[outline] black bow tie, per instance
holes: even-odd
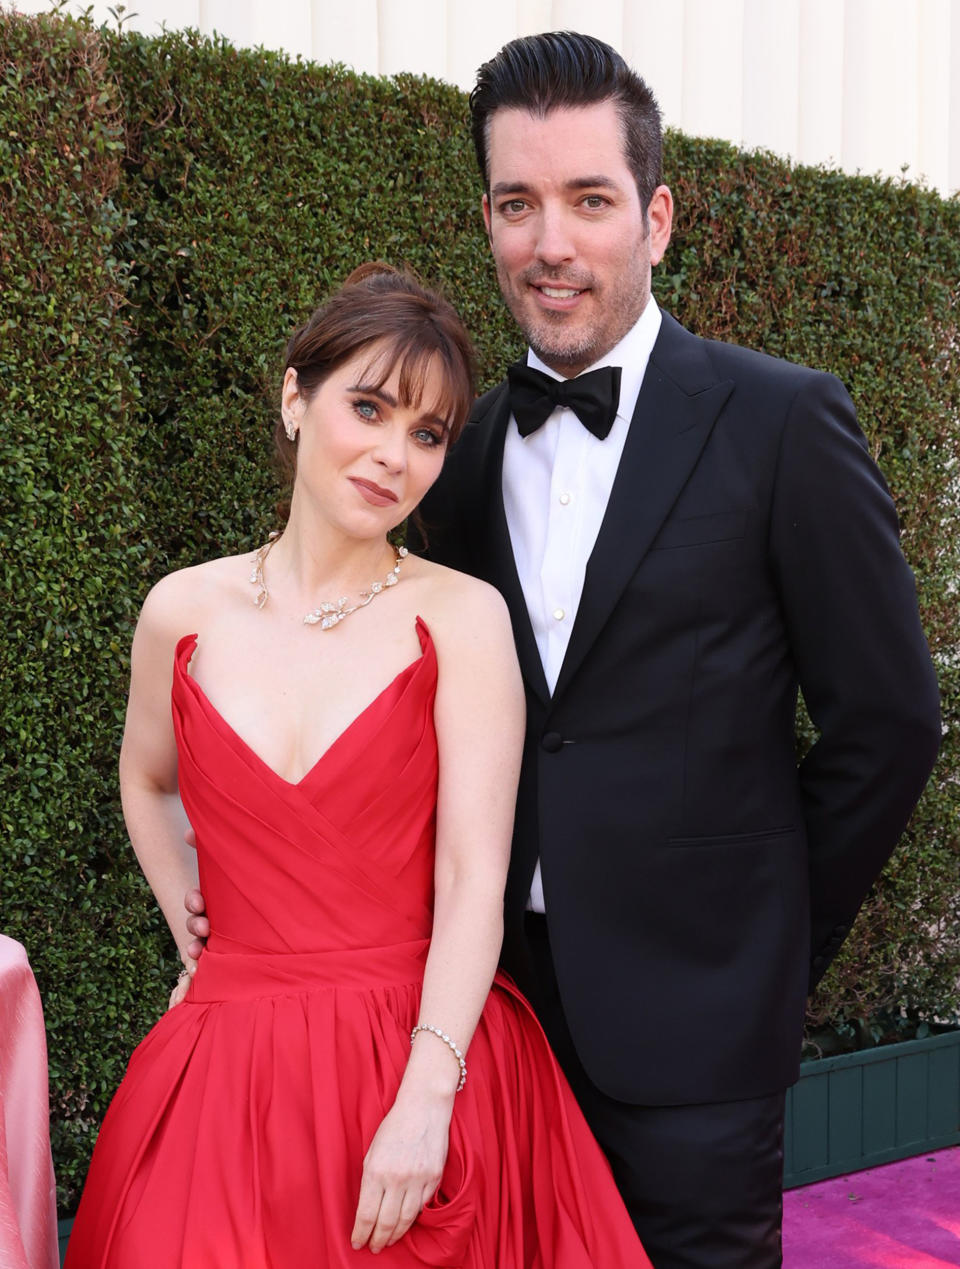
[[[615,419],[619,400],[621,367],[603,367],[570,379],[558,380],[519,361],[510,366],[507,373],[511,407],[521,436],[526,437],[542,425],[557,406],[568,406],[591,433],[601,440],[606,438]]]

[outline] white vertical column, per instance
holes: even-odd
[[[746,148],[764,147],[784,156],[795,155],[798,138],[799,52],[800,0],[745,0],[743,34],[743,115],[742,138]]]
[[[200,0],[199,7],[200,30],[209,36],[215,32],[224,36],[237,46],[249,46],[255,42],[250,36],[252,0]]]
[[[483,0],[482,5],[472,2],[460,3],[455,0],[448,0],[447,54],[448,78],[467,92],[474,86],[478,67],[494,56],[501,47],[516,36],[516,0]]]
[[[244,42],[248,45],[255,44],[277,50],[284,50],[292,56],[300,55],[306,58],[312,57],[312,23],[311,0],[276,0],[270,5],[255,0],[249,5],[248,29],[250,33]]]
[[[516,0],[516,23],[515,36],[523,36],[557,29],[552,14],[552,0]]]
[[[380,74],[411,72],[443,79],[449,78],[447,63],[447,7],[444,0],[378,0],[378,58]]]
[[[935,188],[945,189],[948,183],[950,99],[951,41],[950,0],[921,0],[918,17],[919,91],[916,160],[917,173]]]
[[[668,4],[624,0],[624,32],[622,52],[624,57],[649,85],[659,103],[665,125],[680,128],[683,113],[684,31],[684,0]]]
[[[683,112],[681,127],[695,135],[724,138],[736,144],[742,144],[743,12],[743,0],[686,0],[684,28]]]
[[[849,170],[858,169],[867,175],[896,172],[905,162],[912,166],[907,176],[915,176],[916,144],[918,116],[919,63],[917,11],[914,6],[905,6],[898,0],[846,0],[843,166]]]
[[[349,4],[333,3],[329,0],[311,0],[311,58],[322,63],[341,62],[362,73],[375,74],[379,73],[378,44],[378,0],[350,0]]]
[[[802,0],[799,17],[798,126],[797,158],[801,163],[840,166],[843,148],[844,54],[845,27],[843,5],[836,0]]]
[[[596,37],[611,45],[619,51],[622,45],[624,0],[589,0],[589,4],[581,0],[554,0],[552,7],[552,25],[550,29],[575,31]]]
[[[952,194],[960,190],[960,0],[951,0],[948,42],[950,53],[950,87],[949,112],[947,122],[947,159],[946,188],[941,191],[946,194]]]
[[[136,14],[129,23],[124,22],[124,29],[132,28],[152,36],[159,35],[164,25],[168,31],[175,31],[182,28],[199,26],[199,0],[127,0],[127,7],[131,12],[135,10]],[[103,18],[97,17],[97,21],[111,21],[108,15]],[[95,7],[106,9],[112,5],[99,5]]]

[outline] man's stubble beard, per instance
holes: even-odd
[[[585,327],[567,332],[568,314],[545,311],[536,314],[536,325],[532,323],[530,307],[522,302],[498,265],[497,274],[502,296],[531,349],[539,359],[559,373],[572,376],[580,373],[608,353],[636,323],[643,311],[650,294],[650,285],[641,278],[634,286],[618,285],[610,298],[601,305],[596,320]],[[602,320],[607,312],[612,313],[611,323]]]

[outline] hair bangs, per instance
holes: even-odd
[[[428,321],[415,323],[394,337],[379,341],[363,371],[362,381],[365,386],[379,389],[396,374],[399,402],[404,408],[420,410],[442,422],[449,442],[454,443],[465,423],[473,400],[473,383],[471,371],[460,350],[452,349],[448,339]],[[428,401],[428,381],[434,371],[439,382],[439,394]]]

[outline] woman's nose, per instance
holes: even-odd
[[[390,471],[402,471],[406,462],[406,431],[389,427],[383,429],[380,434],[374,452],[374,458]]]

